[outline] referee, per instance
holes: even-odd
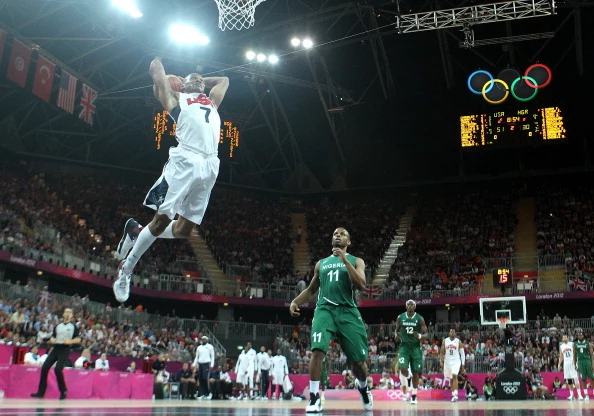
[[[200,399],[208,399],[212,398],[212,393],[209,395],[209,381],[210,369],[214,367],[215,359],[214,347],[208,343],[209,339],[207,336],[202,336],[201,341],[202,344],[197,347],[195,359],[193,363],[193,367],[198,367],[198,375]]]
[[[51,338],[49,342],[53,347],[42,367],[38,391],[30,396],[37,398],[43,398],[47,388],[47,379],[50,368],[56,363],[55,372],[60,392],[60,400],[66,399],[67,391],[63,373],[63,369],[70,353],[70,346],[74,344],[78,344],[82,341],[79,336],[77,327],[71,321],[73,314],[72,309],[66,308],[63,314],[63,322],[55,327]]]

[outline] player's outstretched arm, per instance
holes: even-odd
[[[205,87],[211,89],[209,96],[211,100],[215,105],[218,109],[223,99],[229,86],[229,77],[206,77],[204,79]]]
[[[165,110],[170,111],[177,106],[179,95],[172,90],[168,80],[160,58],[156,56],[150,64],[149,72],[153,80],[155,97],[159,100]]]
[[[299,305],[305,302],[312,300],[316,295],[318,291],[320,286],[319,273],[319,269],[320,261],[318,261],[314,269],[314,274],[310,283],[308,287],[299,294],[291,303],[290,308],[290,312],[291,316],[296,317],[300,315]]]
[[[425,322],[424,319],[421,319],[420,324],[421,329],[421,333],[420,334],[414,333],[413,334],[420,339],[423,338],[427,338],[428,336],[428,330]]]
[[[445,341],[447,338],[442,340],[442,344],[440,350],[440,365],[443,369],[444,365],[445,355],[446,354],[445,347]]]
[[[398,316],[396,320],[395,338],[395,342],[398,343],[400,342],[400,338],[399,333],[400,335],[401,326],[400,317]]]

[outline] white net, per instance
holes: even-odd
[[[254,25],[255,21],[254,15],[256,7],[265,0],[215,0],[219,11],[219,28],[223,31],[227,29],[232,30],[237,30],[246,29]]]

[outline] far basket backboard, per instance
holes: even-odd
[[[509,319],[507,323],[512,325],[517,324],[525,324],[527,319],[526,310],[526,302],[524,296],[516,296],[514,297],[499,297],[483,298],[479,299],[480,305],[481,325],[497,325],[498,323],[497,318],[506,317]]]

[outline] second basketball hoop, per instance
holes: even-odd
[[[236,30],[247,29],[251,27],[255,24],[255,10],[257,6],[266,0],[215,0],[219,11],[219,28],[222,30]]]

